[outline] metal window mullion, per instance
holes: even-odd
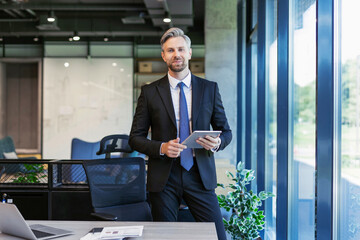
[[[258,50],[257,55],[258,57],[257,62],[258,66],[257,71],[258,71],[257,78],[258,83],[257,88],[257,152],[257,192],[265,191],[265,158],[266,154],[265,150],[266,138],[266,97],[266,36],[266,0],[259,0],[258,5]],[[261,238],[264,239],[264,230],[261,233]],[[266,207],[262,204],[261,208],[263,209]]]
[[[251,1],[247,0],[246,3],[246,44],[245,57],[246,61],[245,66],[245,90],[246,94],[245,99],[245,164],[246,168],[251,169],[252,167],[251,157],[252,141],[252,86],[251,81],[252,83],[252,45],[250,37],[249,39],[252,29],[252,6]],[[248,187],[251,189],[251,186]]]
[[[237,19],[238,27],[237,50],[238,54],[237,59],[237,77],[238,81],[237,88],[237,141],[237,157],[236,164],[240,161],[245,161],[245,122],[245,99],[246,93],[245,89],[246,75],[246,57],[246,20],[246,0],[243,0],[238,2],[237,8],[238,12]]]
[[[277,178],[276,221],[276,239],[288,239],[288,183],[288,173],[289,165],[288,161],[289,155],[289,0],[279,0],[278,5],[278,64],[277,69],[278,73],[277,98]]]

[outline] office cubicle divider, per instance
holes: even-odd
[[[21,166],[26,169],[32,169],[36,166],[37,171],[33,171],[10,173],[3,173],[0,177],[0,195],[7,194],[7,200],[17,205],[25,219],[40,220],[94,220],[90,215],[92,209],[88,185],[86,181],[72,182],[68,181],[70,172],[66,169],[71,169],[70,165],[82,168],[82,161],[78,160],[40,160],[0,159],[0,166],[16,167]]]
[[[10,159],[0,159],[0,168],[5,165],[7,166],[14,165],[13,167],[20,169],[20,165],[24,167],[34,166],[41,171],[35,172],[19,172],[9,174],[5,172],[0,177],[0,195],[7,194],[6,198],[16,205],[26,220],[96,220],[91,216],[92,208],[90,194],[87,181],[77,181],[81,178],[73,178],[69,176],[74,173],[68,170],[72,169],[72,165],[81,170],[79,174],[85,174],[82,164],[84,160],[32,160]],[[179,222],[190,222],[194,221],[193,217],[188,209],[180,209],[178,219]]]

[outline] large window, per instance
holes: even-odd
[[[259,174],[257,181],[260,189],[265,178],[265,190],[275,193],[276,197],[267,199],[265,205],[266,225],[263,238],[267,240],[274,239],[297,240],[333,239],[360,240],[360,34],[356,27],[356,23],[360,22],[360,0],[317,1],[313,0],[293,0],[281,2],[277,0],[259,1],[246,0],[246,4],[251,4],[251,8],[247,8],[246,24],[251,27],[246,36],[246,124],[243,129],[246,133],[246,139],[243,144],[246,152],[245,160],[255,171],[257,166],[262,170],[265,161],[265,176]],[[260,22],[256,22],[258,13]],[[262,90],[265,85],[265,97]],[[257,36],[257,26],[260,32]]]
[[[340,239],[347,239],[351,240],[360,239],[360,33],[353,26],[354,23],[360,22],[360,14],[359,16],[360,2],[357,0],[341,0],[341,7],[340,18],[341,26],[340,30],[341,42],[341,79],[342,85],[341,96],[341,130],[342,134],[341,139],[341,173],[340,196]]]
[[[265,186],[267,192],[273,192],[276,196],[276,180],[277,170],[276,152],[277,146],[276,142],[277,136],[277,0],[266,1],[266,81],[265,79],[266,87],[266,148],[265,162],[266,166]],[[276,198],[268,198],[265,203],[266,214],[266,222],[265,239],[276,239]]]
[[[290,3],[290,58],[289,62],[290,70],[289,76],[290,86],[290,135],[291,143],[289,187],[289,208],[290,213],[289,220],[289,239],[294,240],[311,239],[315,239],[315,144],[316,134],[315,130],[316,102],[316,4],[315,0],[291,0]]]

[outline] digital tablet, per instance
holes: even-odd
[[[203,138],[208,135],[208,136],[217,137],[223,131],[211,131],[205,130],[207,131],[194,131],[189,137],[184,140],[181,144],[185,145],[189,148],[203,148],[200,144],[196,143],[196,140],[201,137]]]

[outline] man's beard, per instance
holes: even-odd
[[[180,72],[184,70],[187,66],[187,63],[186,65],[184,60],[181,64],[173,64],[172,62],[168,64],[168,68],[169,67],[171,71],[176,72]],[[178,60],[180,59],[174,59],[174,61]]]

